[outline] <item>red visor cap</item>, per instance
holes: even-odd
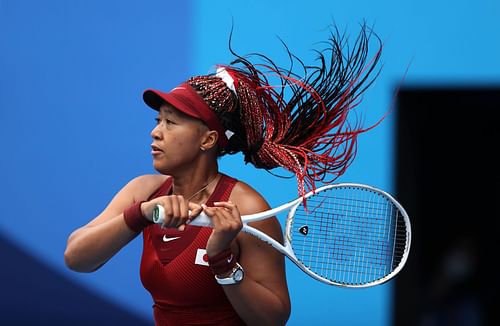
[[[149,89],[143,92],[143,100],[148,106],[158,111],[164,102],[166,102],[170,104],[180,111],[194,118],[200,119],[202,121],[207,125],[209,129],[217,131],[219,136],[218,141],[218,145],[223,149],[227,144],[228,140],[225,134],[225,129],[221,124],[217,116],[210,108],[203,99],[189,83],[182,83],[167,93],[157,90]]]

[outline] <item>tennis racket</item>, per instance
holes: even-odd
[[[393,278],[403,267],[408,257],[411,240],[411,228],[409,218],[403,207],[388,193],[370,186],[351,183],[344,183],[324,186],[306,194],[307,208],[302,197],[265,212],[242,216],[243,225],[242,231],[250,234],[267,243],[286,256],[304,272],[315,279],[330,285],[359,288],[381,284]],[[249,226],[249,223],[274,216],[287,210],[284,246],[261,231]],[[204,226],[212,226],[210,218],[202,213],[192,221],[189,225]],[[153,222],[162,224],[164,216],[163,206],[157,205],[153,213]]]

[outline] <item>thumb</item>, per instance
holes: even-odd
[[[213,217],[215,213],[215,209],[214,207],[210,207],[204,204],[201,205],[201,206],[205,214],[210,217]]]
[[[190,211],[190,219],[192,219],[200,214],[203,209],[200,205],[195,203],[189,202],[188,205],[188,207]]]

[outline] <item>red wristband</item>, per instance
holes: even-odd
[[[212,271],[214,275],[221,275],[225,274],[233,269],[236,265],[237,259],[231,250],[229,248],[219,253],[213,257],[209,257],[208,260],[209,266]]]
[[[146,201],[142,201],[137,203],[136,203],[129,207],[123,212],[124,220],[128,227],[133,231],[137,233],[142,231],[146,227],[154,223],[144,217],[141,210],[141,204]]]

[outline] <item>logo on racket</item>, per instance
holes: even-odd
[[[154,223],[159,223],[160,221],[160,209],[158,205],[154,208],[153,213],[152,219]]]
[[[300,233],[305,236],[309,235],[308,234],[308,226],[306,225],[303,226],[299,228],[299,233]]]

